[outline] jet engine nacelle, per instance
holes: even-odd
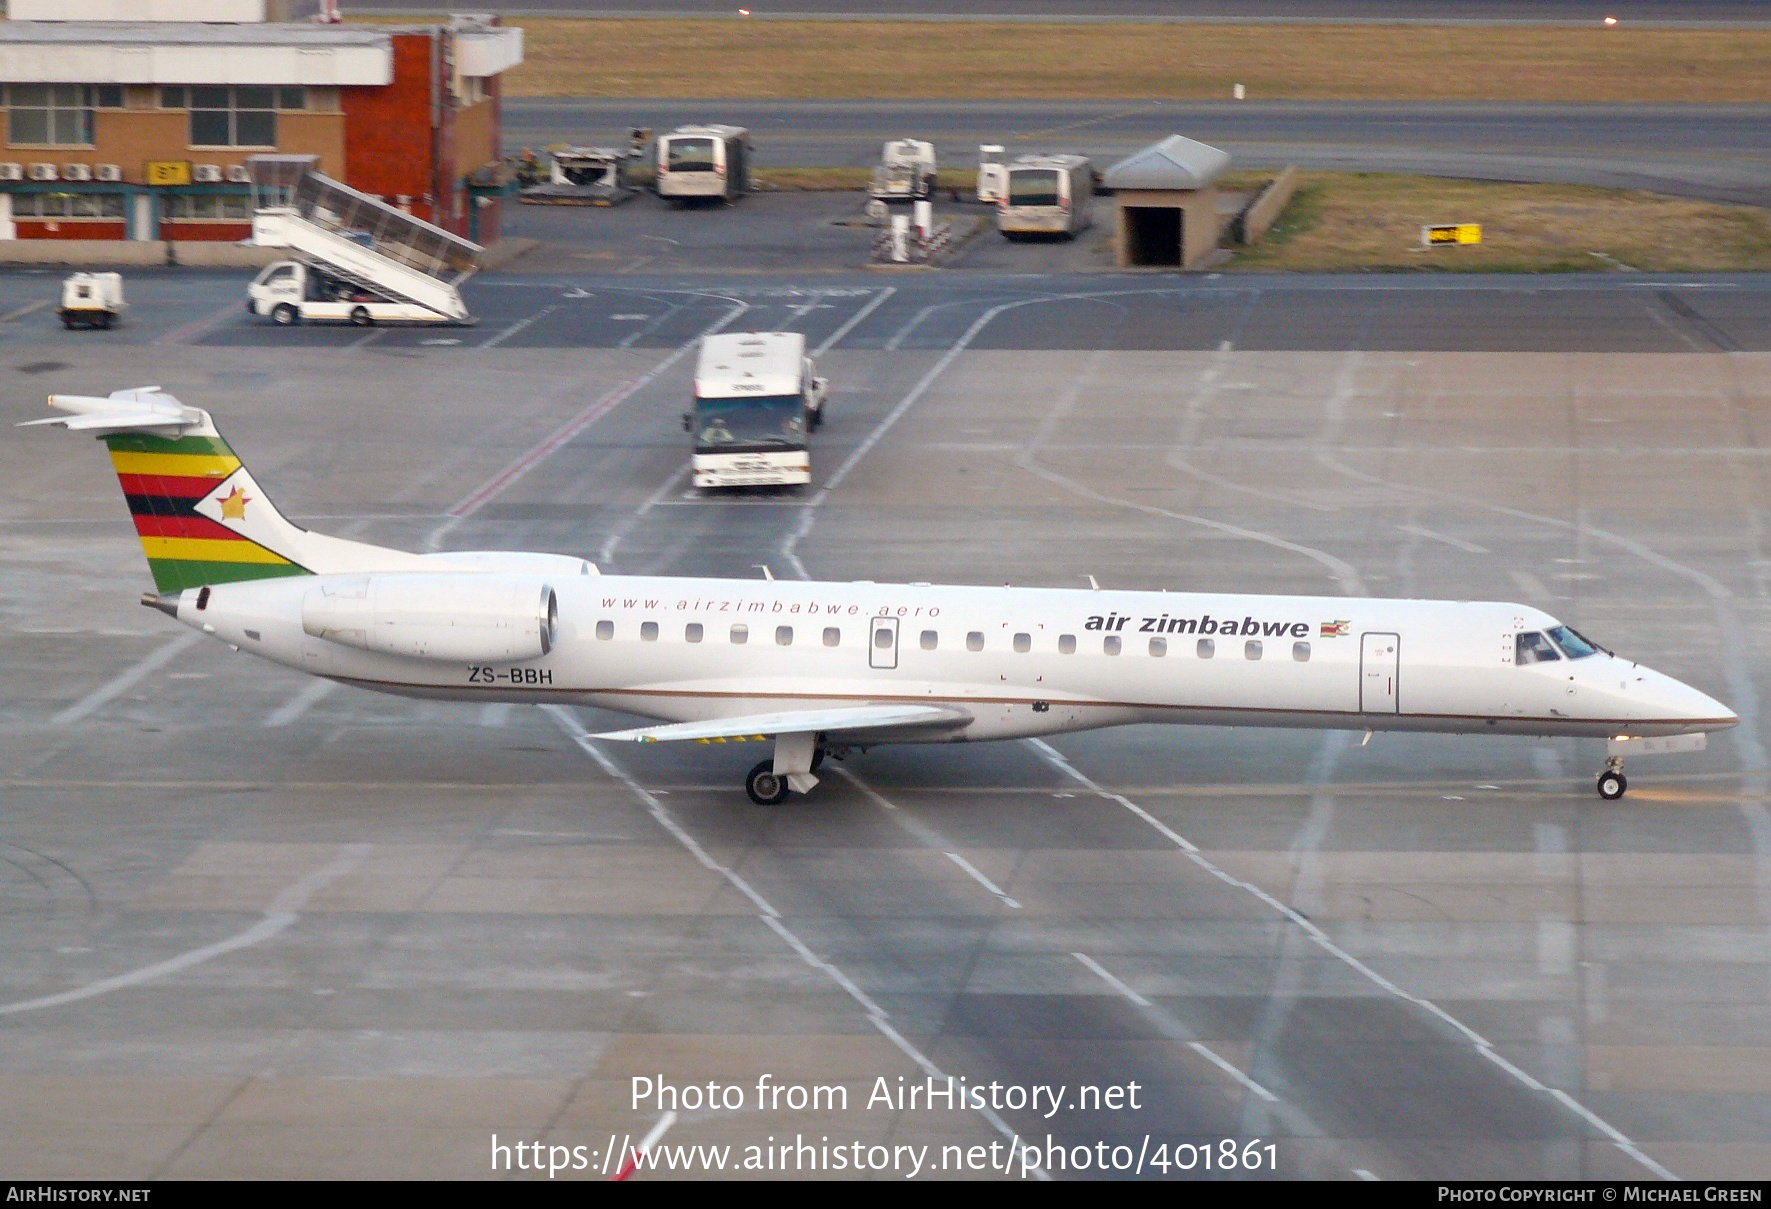
[[[306,634],[352,647],[385,654],[474,663],[524,661],[546,655],[553,646],[559,613],[554,590],[544,581],[531,577],[462,573],[411,573],[319,576],[302,600],[302,625]]]

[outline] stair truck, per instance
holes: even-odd
[[[467,325],[474,322],[457,287],[475,270],[480,246],[322,175],[310,172],[301,177],[290,203],[259,208],[254,216],[253,243],[288,249],[293,256],[265,267],[248,287],[247,311],[283,326],[307,322],[340,322],[363,326],[382,323]]]

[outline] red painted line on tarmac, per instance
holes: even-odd
[[[190,322],[158,337],[152,343],[157,346],[186,344],[203,335],[230,317],[242,313],[243,307],[238,303],[230,303],[210,315]]]
[[[455,505],[448,513],[451,517],[462,518],[469,516],[505,490],[545,458],[626,399],[647,379],[643,378],[628,381],[604,396],[558,430],[518,458]]]

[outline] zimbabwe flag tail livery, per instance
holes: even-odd
[[[107,445],[158,591],[163,594],[214,584],[328,572],[405,569],[417,556],[309,532],[289,522],[276,509],[216,429],[207,411],[187,406],[155,386],[115,392],[106,397],[51,395],[49,406],[71,414],[26,423],[90,432]]]

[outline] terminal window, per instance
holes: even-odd
[[[123,217],[123,197],[119,194],[78,194],[60,191],[37,194],[14,194],[12,198],[12,213],[14,218],[108,218],[119,219]]]
[[[7,108],[8,142],[15,145],[87,146],[93,145],[93,111],[97,108],[121,108],[121,87],[116,85],[97,86],[69,84],[10,84],[5,86],[3,99]]]
[[[273,147],[277,145],[277,115],[279,110],[301,110],[307,108],[304,88],[255,85],[221,86],[193,85],[189,86],[166,86],[161,89],[161,109],[187,109],[189,113],[189,146],[196,147]]]

